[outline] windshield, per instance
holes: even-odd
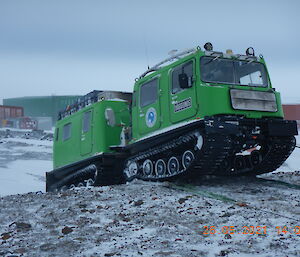
[[[246,61],[227,59],[223,59],[218,56],[216,57],[211,57],[205,56],[200,59],[201,73],[201,79],[206,82],[222,83],[229,84],[245,85],[249,86],[268,87],[268,81],[266,71],[264,65],[260,63],[252,61]]]

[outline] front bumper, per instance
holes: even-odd
[[[210,134],[217,133],[225,134],[238,135],[246,131],[251,131],[255,134],[256,133],[267,136],[289,136],[298,135],[298,130],[296,121],[290,120],[264,118],[260,119],[251,119],[242,117],[232,116],[220,116],[218,117],[205,117],[205,129],[206,133]]]

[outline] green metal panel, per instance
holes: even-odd
[[[110,146],[120,144],[120,136],[123,126],[129,126],[130,116],[127,102],[108,100],[98,102],[86,107],[71,115],[57,122],[53,145],[53,161],[54,169],[89,157],[104,152],[112,152]],[[89,132],[85,133],[83,131],[83,117],[84,113],[91,110],[93,113]],[[105,117],[105,110],[108,108],[112,109],[115,115],[115,123],[111,127],[108,123]],[[65,125],[71,123],[71,137],[67,140],[63,141],[63,130]],[[57,130],[58,132],[58,138],[57,135]]]
[[[243,115],[248,118],[276,117],[283,117],[282,106],[281,107],[280,92],[275,92],[277,102],[278,112],[247,111],[239,110],[234,110],[232,107],[230,98],[229,87],[213,86],[206,86],[202,85],[197,88],[199,97],[199,111],[197,117],[204,118],[202,117],[224,114],[239,115]],[[235,88],[246,90],[244,86],[236,87]],[[264,89],[265,92],[269,89]]]

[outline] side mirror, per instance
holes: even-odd
[[[179,84],[181,88],[185,89],[186,88],[190,88],[189,81],[189,79],[186,73],[182,73],[178,75]]]

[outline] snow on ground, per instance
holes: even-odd
[[[30,146],[34,146],[37,147],[43,146],[52,150],[52,141],[50,141],[44,140],[46,141],[35,139],[17,138],[6,138],[1,140],[3,143],[8,142],[22,143],[27,146],[26,147]],[[27,151],[30,151],[30,149],[27,148]],[[38,149],[40,148],[36,148]]]
[[[0,179],[1,183],[0,192],[0,196],[9,195],[18,193],[19,194],[31,192],[40,191],[45,192],[45,179],[44,172],[52,170],[52,161],[43,160],[34,160],[36,161],[28,160],[19,160],[9,164],[7,168],[0,168]]]
[[[286,161],[277,171],[283,172],[292,172],[296,170],[300,170],[300,148],[298,148],[296,147],[292,154]],[[299,135],[297,136],[296,137],[296,145],[300,146],[300,135]]]
[[[19,194],[38,191],[45,192],[45,172],[52,170],[52,142],[34,139],[14,138],[2,138],[0,141],[0,196],[3,196],[11,194]]]
[[[286,163],[275,172],[262,175],[257,178],[238,178],[202,177],[189,188],[174,188],[174,184],[136,181],[123,185],[93,188],[77,188],[60,193],[44,193],[44,172],[52,169],[51,142],[38,140],[18,138],[0,138],[0,256],[143,256],[235,256],[300,256],[300,149],[296,149]],[[278,183],[269,179],[291,182],[292,187],[288,184]]]

